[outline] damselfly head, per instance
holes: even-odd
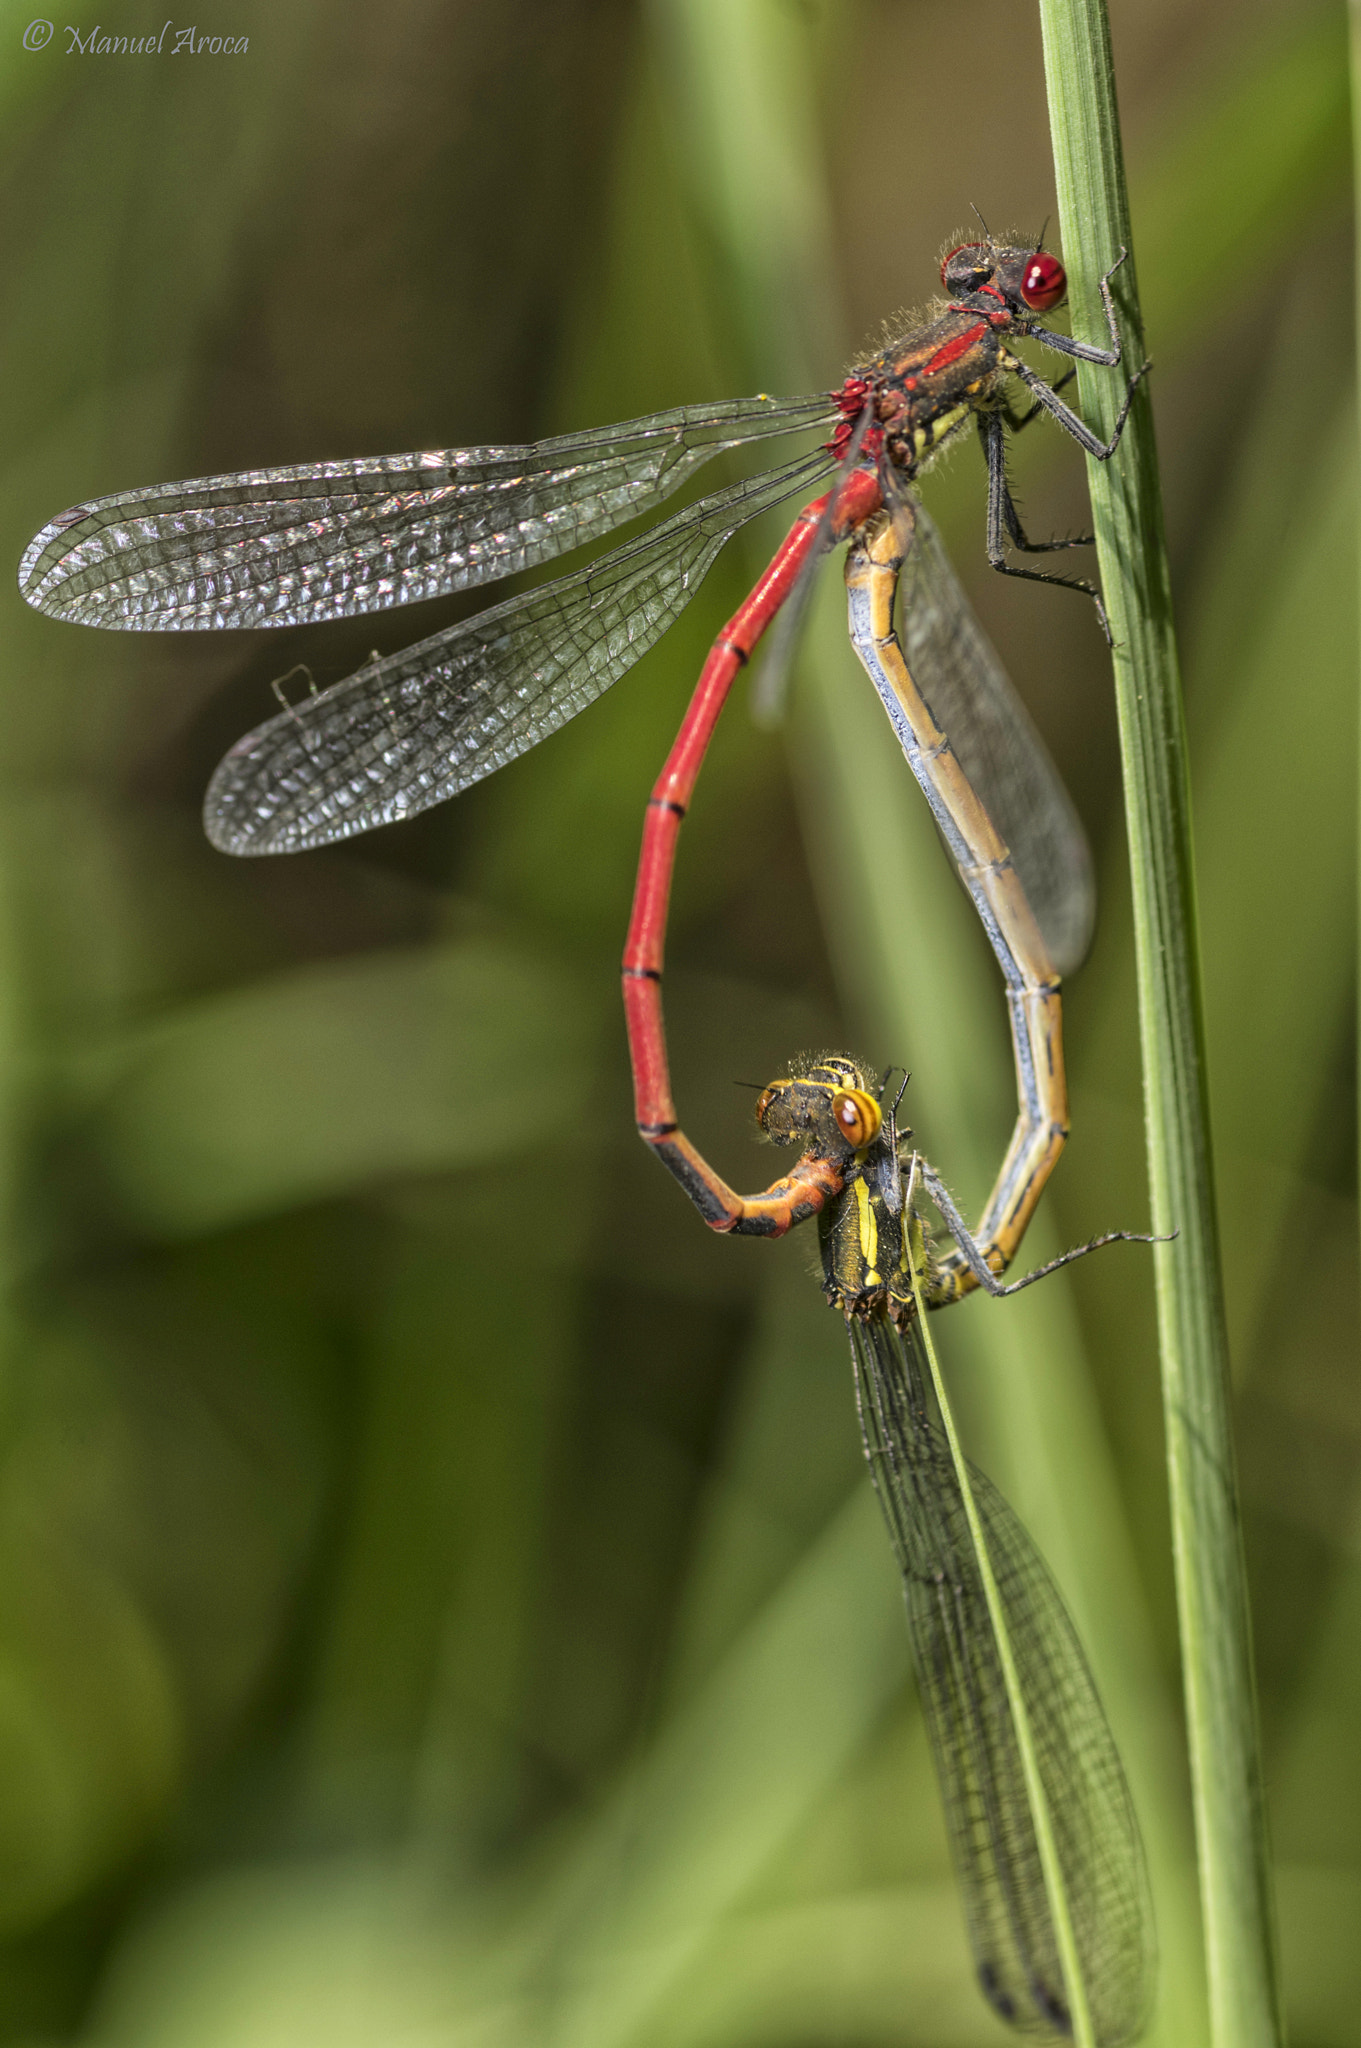
[[[989,241],[962,244],[947,252],[941,264],[941,281],[953,299],[984,291],[1003,297],[1019,314],[1050,311],[1061,303],[1066,293],[1066,272],[1057,258],[1042,249],[1011,247]]]
[[[843,1056],[836,1055],[809,1062],[790,1076],[772,1082],[756,1104],[756,1121],[766,1137],[779,1144],[799,1142],[832,1155],[859,1152],[876,1141],[883,1123],[874,1075]]]

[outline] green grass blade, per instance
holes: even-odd
[[[1357,298],[1358,334],[1361,334],[1361,0],[1350,0],[1349,8],[1351,104],[1353,139],[1353,171],[1356,209],[1357,255],[1355,282]],[[1359,348],[1356,369],[1358,400],[1358,422],[1361,422],[1361,350]],[[1358,575],[1361,579],[1361,562],[1358,560]],[[1361,594],[1361,580],[1357,587]]]
[[[1141,392],[1116,459],[1088,465],[1097,546],[1112,632],[1134,907],[1147,1136],[1154,1228],[1177,1235],[1155,1253],[1165,1420],[1185,1694],[1215,2048],[1264,2048],[1281,2040],[1271,1893],[1235,1463],[1228,1413],[1228,1362],[1209,1135],[1185,738],[1149,399]],[[1116,282],[1127,357],[1142,361],[1136,286],[1105,9],[1100,0],[1040,0],[1064,252],[1072,280],[1074,333],[1103,338],[1096,284],[1122,246],[1132,251]],[[1110,434],[1120,397],[1116,379],[1080,365],[1083,414],[1099,433]]]

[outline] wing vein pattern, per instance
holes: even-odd
[[[1021,2031],[1055,2039],[1070,2033],[1058,1950],[998,1650],[949,1447],[934,1408],[917,1338],[879,1320],[849,1324],[862,1431],[869,1465],[903,1577],[911,1644],[981,1986],[996,2010]],[[1151,1994],[1155,1941],[1142,1845],[1122,1766],[1076,1632],[1044,1561],[1005,1499],[972,1464],[970,1476],[1004,1607],[1055,1833],[1096,2037],[1105,2048],[1131,2039],[1141,2026]]]
[[[458,793],[533,746],[595,700],[657,641],[683,609],[724,544],[740,527],[831,468],[822,450],[712,494],[579,571],[502,603],[424,641],[379,659],[250,732],[229,751],[213,776],[205,800],[205,826],[214,845],[233,854],[273,854],[322,845],[415,814]]]
[[[825,393],[794,399],[757,398],[677,409],[635,421],[526,445],[436,451],[264,469],[133,490],[72,508],[44,527],[24,553],[18,580],[29,603],[58,620],[127,630],[184,630],[292,625],[360,614],[455,591],[521,571],[599,536],[659,504],[714,456],[727,449],[827,423],[834,417]]]

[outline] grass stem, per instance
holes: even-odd
[[[1214,2048],[1274,2048],[1281,2040],[1271,1888],[1236,1470],[1229,1416],[1229,1371],[1208,1113],[1186,745],[1152,419],[1147,391],[1139,392],[1116,457],[1088,465],[1097,548],[1111,628],[1133,893],[1146,1129],[1154,1230],[1177,1235],[1154,1253],[1165,1422],[1183,1675]],[[1123,248],[1129,255],[1113,281],[1128,367],[1145,360],[1104,0],[1040,0],[1064,258],[1069,270],[1075,335],[1105,342],[1097,285]],[[1078,366],[1083,415],[1103,437],[1112,430],[1122,391],[1108,371]]]

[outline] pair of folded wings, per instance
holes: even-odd
[[[469,587],[534,567],[657,506],[717,454],[778,435],[830,426],[836,418],[826,394],[683,408],[619,426],[517,447],[479,448],[276,468],[128,492],[71,509],[38,534],[23,557],[19,584],[31,603],[55,619],[132,631],[288,626],[372,612]],[[208,836],[225,851],[242,854],[294,851],[331,842],[415,813],[453,795],[533,746],[594,700],[652,646],[683,609],[725,542],[742,526],[832,470],[822,448],[714,492],[588,565],[364,667],[257,728],[232,748],[215,773],[204,804]],[[1071,804],[1034,728],[975,619],[928,521],[919,514],[918,540],[904,574],[903,641],[910,668],[1005,841],[1059,971],[1073,967],[1086,950],[1093,914],[1090,860]]]

